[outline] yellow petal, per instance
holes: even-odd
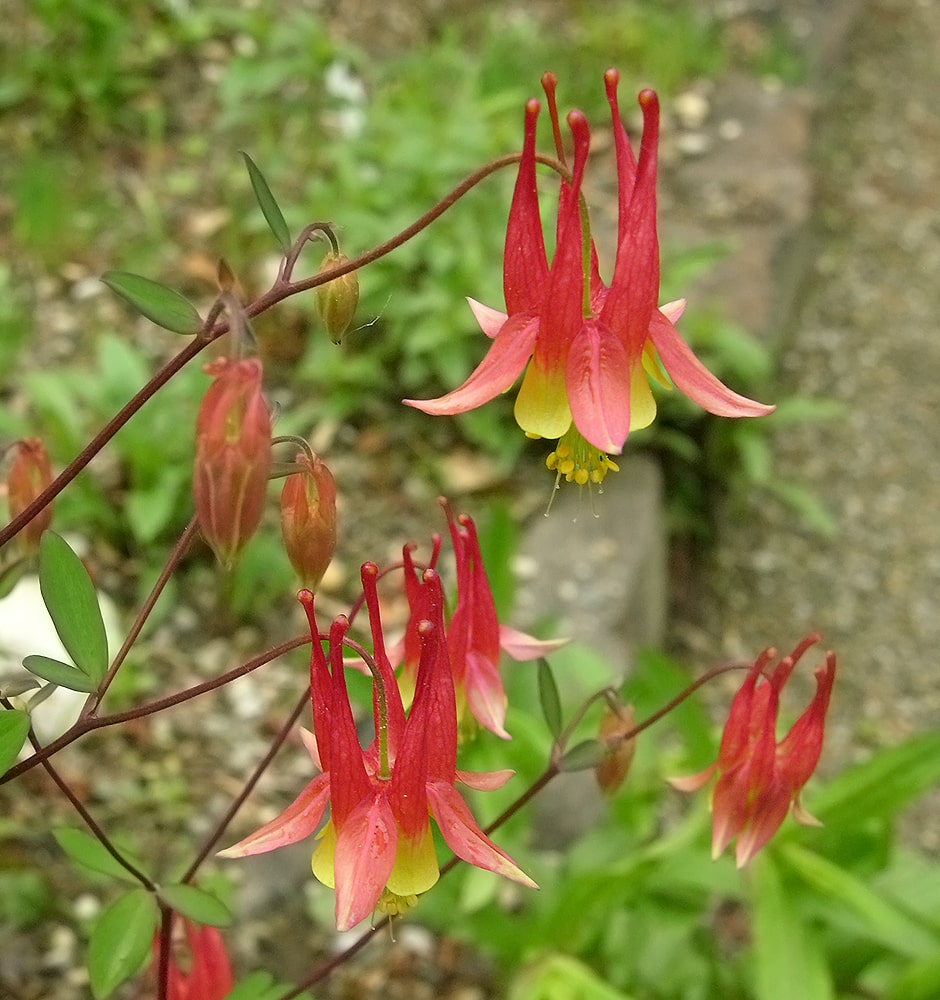
[[[398,896],[406,897],[424,892],[436,883],[440,873],[429,823],[422,835],[415,841],[400,833],[394,867],[388,879],[387,886],[388,891]]]
[[[564,371],[547,371],[533,359],[526,372],[515,403],[514,412],[517,423],[528,436],[551,438],[560,438],[571,424],[571,414],[567,400]]]
[[[649,426],[655,418],[657,410],[656,403],[651,391],[643,365],[637,364],[631,372],[630,401],[630,432]]]

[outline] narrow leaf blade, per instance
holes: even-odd
[[[754,919],[754,956],[755,994],[765,1000],[790,1000],[796,996],[810,1000],[833,1000],[835,994],[818,938],[806,932],[805,920],[794,905],[792,893],[788,893],[772,857],[765,853],[754,866],[754,890],[752,900]]]
[[[231,923],[232,915],[228,908],[215,896],[210,893],[191,885],[179,883],[161,886],[160,895],[163,900],[176,911],[198,924],[220,927],[226,926]]]
[[[278,243],[283,253],[288,254],[292,242],[289,230],[281,210],[268,185],[263,175],[257,166],[246,152],[241,151],[255,195],[262,213]]]
[[[40,542],[39,571],[41,594],[61,642],[79,669],[98,683],[102,680],[108,668],[108,650],[106,633],[94,586],[82,562],[62,537],[51,531],[45,531]]]
[[[543,715],[552,737],[557,740],[562,730],[562,719],[560,697],[551,667],[546,659],[542,658],[538,661],[538,692]]]
[[[0,774],[4,773],[15,761],[26,740],[29,729],[29,717],[26,712],[19,710],[5,710],[0,713]]]
[[[147,957],[159,917],[158,905],[153,896],[141,887],[123,895],[102,912],[92,932],[89,944],[87,963],[92,991],[96,1000],[104,1000],[123,982],[136,973]]]
[[[136,310],[157,325],[173,332],[185,335],[197,334],[203,325],[197,309],[178,292],[150,279],[129,272],[109,271],[102,276],[101,281]]]
[[[92,693],[97,690],[97,682],[73,665],[48,657],[38,654],[31,654],[24,658],[23,665],[30,673],[61,687],[80,692]]]

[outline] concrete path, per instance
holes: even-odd
[[[793,512],[764,496],[751,498],[744,509],[722,514],[720,546],[677,633],[687,658],[703,664],[728,656],[751,656],[767,644],[787,651],[808,630],[821,630],[826,646],[837,650],[840,672],[826,756],[828,768],[940,724],[940,342],[937,317],[940,306],[940,7],[934,0],[871,0],[861,6],[841,49],[840,68],[823,74],[813,134],[817,189],[809,280],[781,343],[782,393],[818,396],[842,403],[841,416],[808,426],[781,428],[774,436],[775,473],[780,481],[800,483],[815,493],[832,511],[838,527],[830,538],[808,530]],[[923,847],[940,851],[940,825],[925,818],[940,816],[940,793],[917,809],[911,825]]]

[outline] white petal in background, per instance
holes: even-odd
[[[59,639],[41,596],[38,577],[26,575],[0,603],[0,678],[7,681],[32,678],[22,665],[23,658],[31,653],[71,662]],[[75,722],[87,697],[85,693],[58,688],[32,712],[33,725],[40,742],[43,746],[60,735]],[[108,596],[99,592],[98,596],[111,654],[116,650],[120,634],[119,618],[116,607]],[[37,689],[23,694],[23,701],[29,701],[36,697]],[[27,745],[21,756],[29,756],[31,751]]]

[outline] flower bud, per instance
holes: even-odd
[[[352,271],[316,288],[318,312],[332,341],[339,345],[353,318],[359,301],[359,285],[356,272]],[[344,254],[331,251],[326,255],[318,273],[323,273],[347,262],[349,258]]]
[[[10,518],[18,517],[52,481],[52,468],[45,448],[39,437],[19,440],[14,446],[14,456],[7,475],[7,489]],[[51,525],[53,504],[49,503],[32,518],[19,533],[20,544],[28,550],[33,550],[37,547],[42,533]]]
[[[262,366],[256,358],[234,361],[221,358],[205,367],[205,372],[217,377],[204,396],[197,419],[194,477],[194,500],[202,532],[221,564],[230,569],[237,554],[255,531],[262,517],[271,460],[271,426],[269,413],[261,392]]]
[[[635,738],[625,738],[635,727],[633,705],[618,705],[616,710],[607,705],[600,723],[598,733],[598,740],[607,745],[607,755],[595,768],[596,780],[601,791],[606,795],[612,795],[621,787],[629,771],[635,752]]]
[[[281,519],[284,544],[291,563],[304,585],[312,591],[316,589],[334,555],[336,544],[336,489],[334,477],[326,465],[315,455],[312,461],[304,451],[296,457],[302,470],[285,478],[281,499]]]

